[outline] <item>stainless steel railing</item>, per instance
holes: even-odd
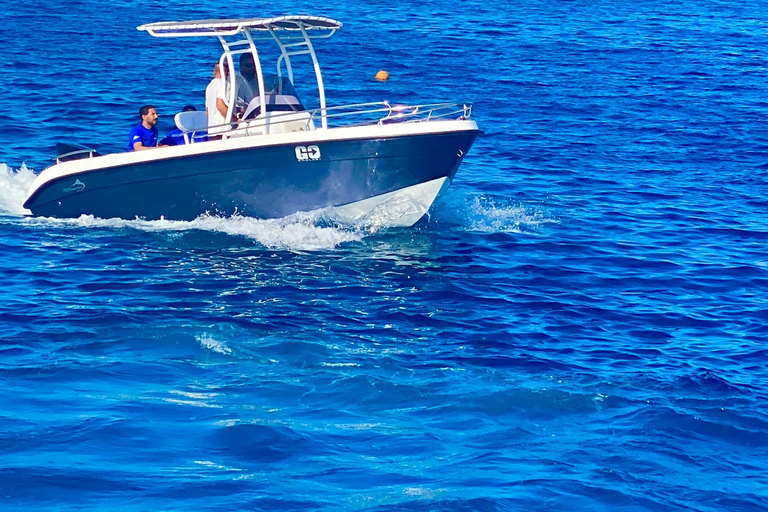
[[[441,103],[414,105],[391,104],[386,101],[346,105],[303,111],[275,111],[248,121],[238,121],[208,128],[229,128],[224,131],[214,134],[228,137],[238,137],[290,131],[307,131],[315,129],[314,123],[321,120],[323,116],[328,120],[329,128],[347,126],[359,126],[396,123],[415,123],[451,119],[470,119],[472,111],[472,103]],[[193,140],[196,134],[202,134],[200,130],[185,131],[189,136],[189,140]],[[290,124],[292,129],[284,130]]]
[[[98,157],[98,152],[94,149],[88,148],[84,148],[86,149],[77,150],[58,155],[57,154],[56,161],[57,164],[62,162],[84,158],[87,153],[87,158],[93,158],[95,154]]]

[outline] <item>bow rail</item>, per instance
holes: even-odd
[[[269,112],[254,119],[245,121],[237,121],[208,128],[230,128],[217,134],[229,138],[301,131],[316,130],[314,122],[322,117],[334,123],[334,127],[377,125],[397,123],[410,123],[433,122],[449,119],[464,120],[471,118],[473,103],[440,103],[415,105],[391,104],[387,101],[328,107],[321,109],[298,111],[281,111]],[[203,135],[203,130],[186,130],[189,140],[194,140],[195,135]]]

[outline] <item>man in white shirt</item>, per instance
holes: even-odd
[[[220,138],[219,134],[229,129],[229,126],[217,126],[227,124],[227,112],[228,108],[226,94],[226,83],[220,68],[219,61],[214,64],[213,78],[206,89],[206,113],[208,120],[208,130],[209,138]]]

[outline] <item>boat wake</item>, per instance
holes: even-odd
[[[4,164],[0,164],[0,215],[6,214],[19,215],[30,214],[29,210],[24,209],[22,206],[28,190],[35,179],[36,175],[22,163],[21,169],[15,170]]]
[[[379,232],[392,220],[409,213],[414,206],[403,197],[395,198],[376,207],[364,217],[354,222],[348,222],[339,217],[332,208],[298,213],[279,219],[259,219],[237,215],[227,217],[205,214],[192,221],[101,219],[88,214],[74,219],[63,219],[27,216],[31,213],[22,207],[27,191],[37,175],[25,166],[15,170],[4,164],[0,164],[0,216],[21,217],[26,224],[46,227],[65,226],[114,229],[133,229],[148,232],[180,232],[196,230],[245,237],[271,249],[298,251],[328,250],[350,242],[354,243]],[[534,232],[546,224],[559,222],[541,211],[524,206],[511,204],[508,200],[470,193],[459,189],[450,191],[441,198],[421,222],[454,225],[460,230],[478,232],[510,232],[517,233]]]
[[[503,232],[508,233],[534,233],[549,224],[560,224],[559,219],[552,217],[545,209],[518,204],[514,204],[507,198],[482,195],[455,188],[439,202],[435,204],[431,218],[437,222],[458,224],[460,230],[485,233]]]
[[[27,191],[37,175],[24,166],[16,171],[5,164],[0,164],[0,216],[12,217],[25,216],[21,219],[29,225],[39,225],[45,227],[68,226],[88,228],[129,229],[151,232],[166,232],[198,230],[247,237],[271,249],[302,250],[316,250],[331,249],[344,243],[359,241],[365,236],[378,230],[375,223],[367,226],[361,223],[347,224],[337,221],[331,210],[320,210],[292,215],[279,219],[258,219],[236,215],[227,217],[205,214],[192,221],[180,221],[164,220],[148,221],[144,220],[102,219],[89,215],[83,215],[78,218],[64,219],[45,217],[26,217],[31,213],[22,207]]]
[[[244,237],[253,240],[270,249],[297,251],[310,251],[332,249],[344,243],[360,241],[367,233],[353,226],[335,225],[327,221],[323,210],[314,212],[300,213],[279,219],[258,219],[236,215],[227,217],[205,214],[192,221],[156,220],[147,220],[100,219],[88,214],[75,219],[61,219],[45,217],[32,217],[25,219],[26,223],[47,226],[72,226],[92,228],[131,229],[148,232],[183,232],[196,230]]]

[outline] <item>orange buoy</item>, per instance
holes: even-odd
[[[382,81],[386,81],[389,77],[389,73],[383,70],[379,70],[381,71],[378,71],[375,77],[376,80]]]

